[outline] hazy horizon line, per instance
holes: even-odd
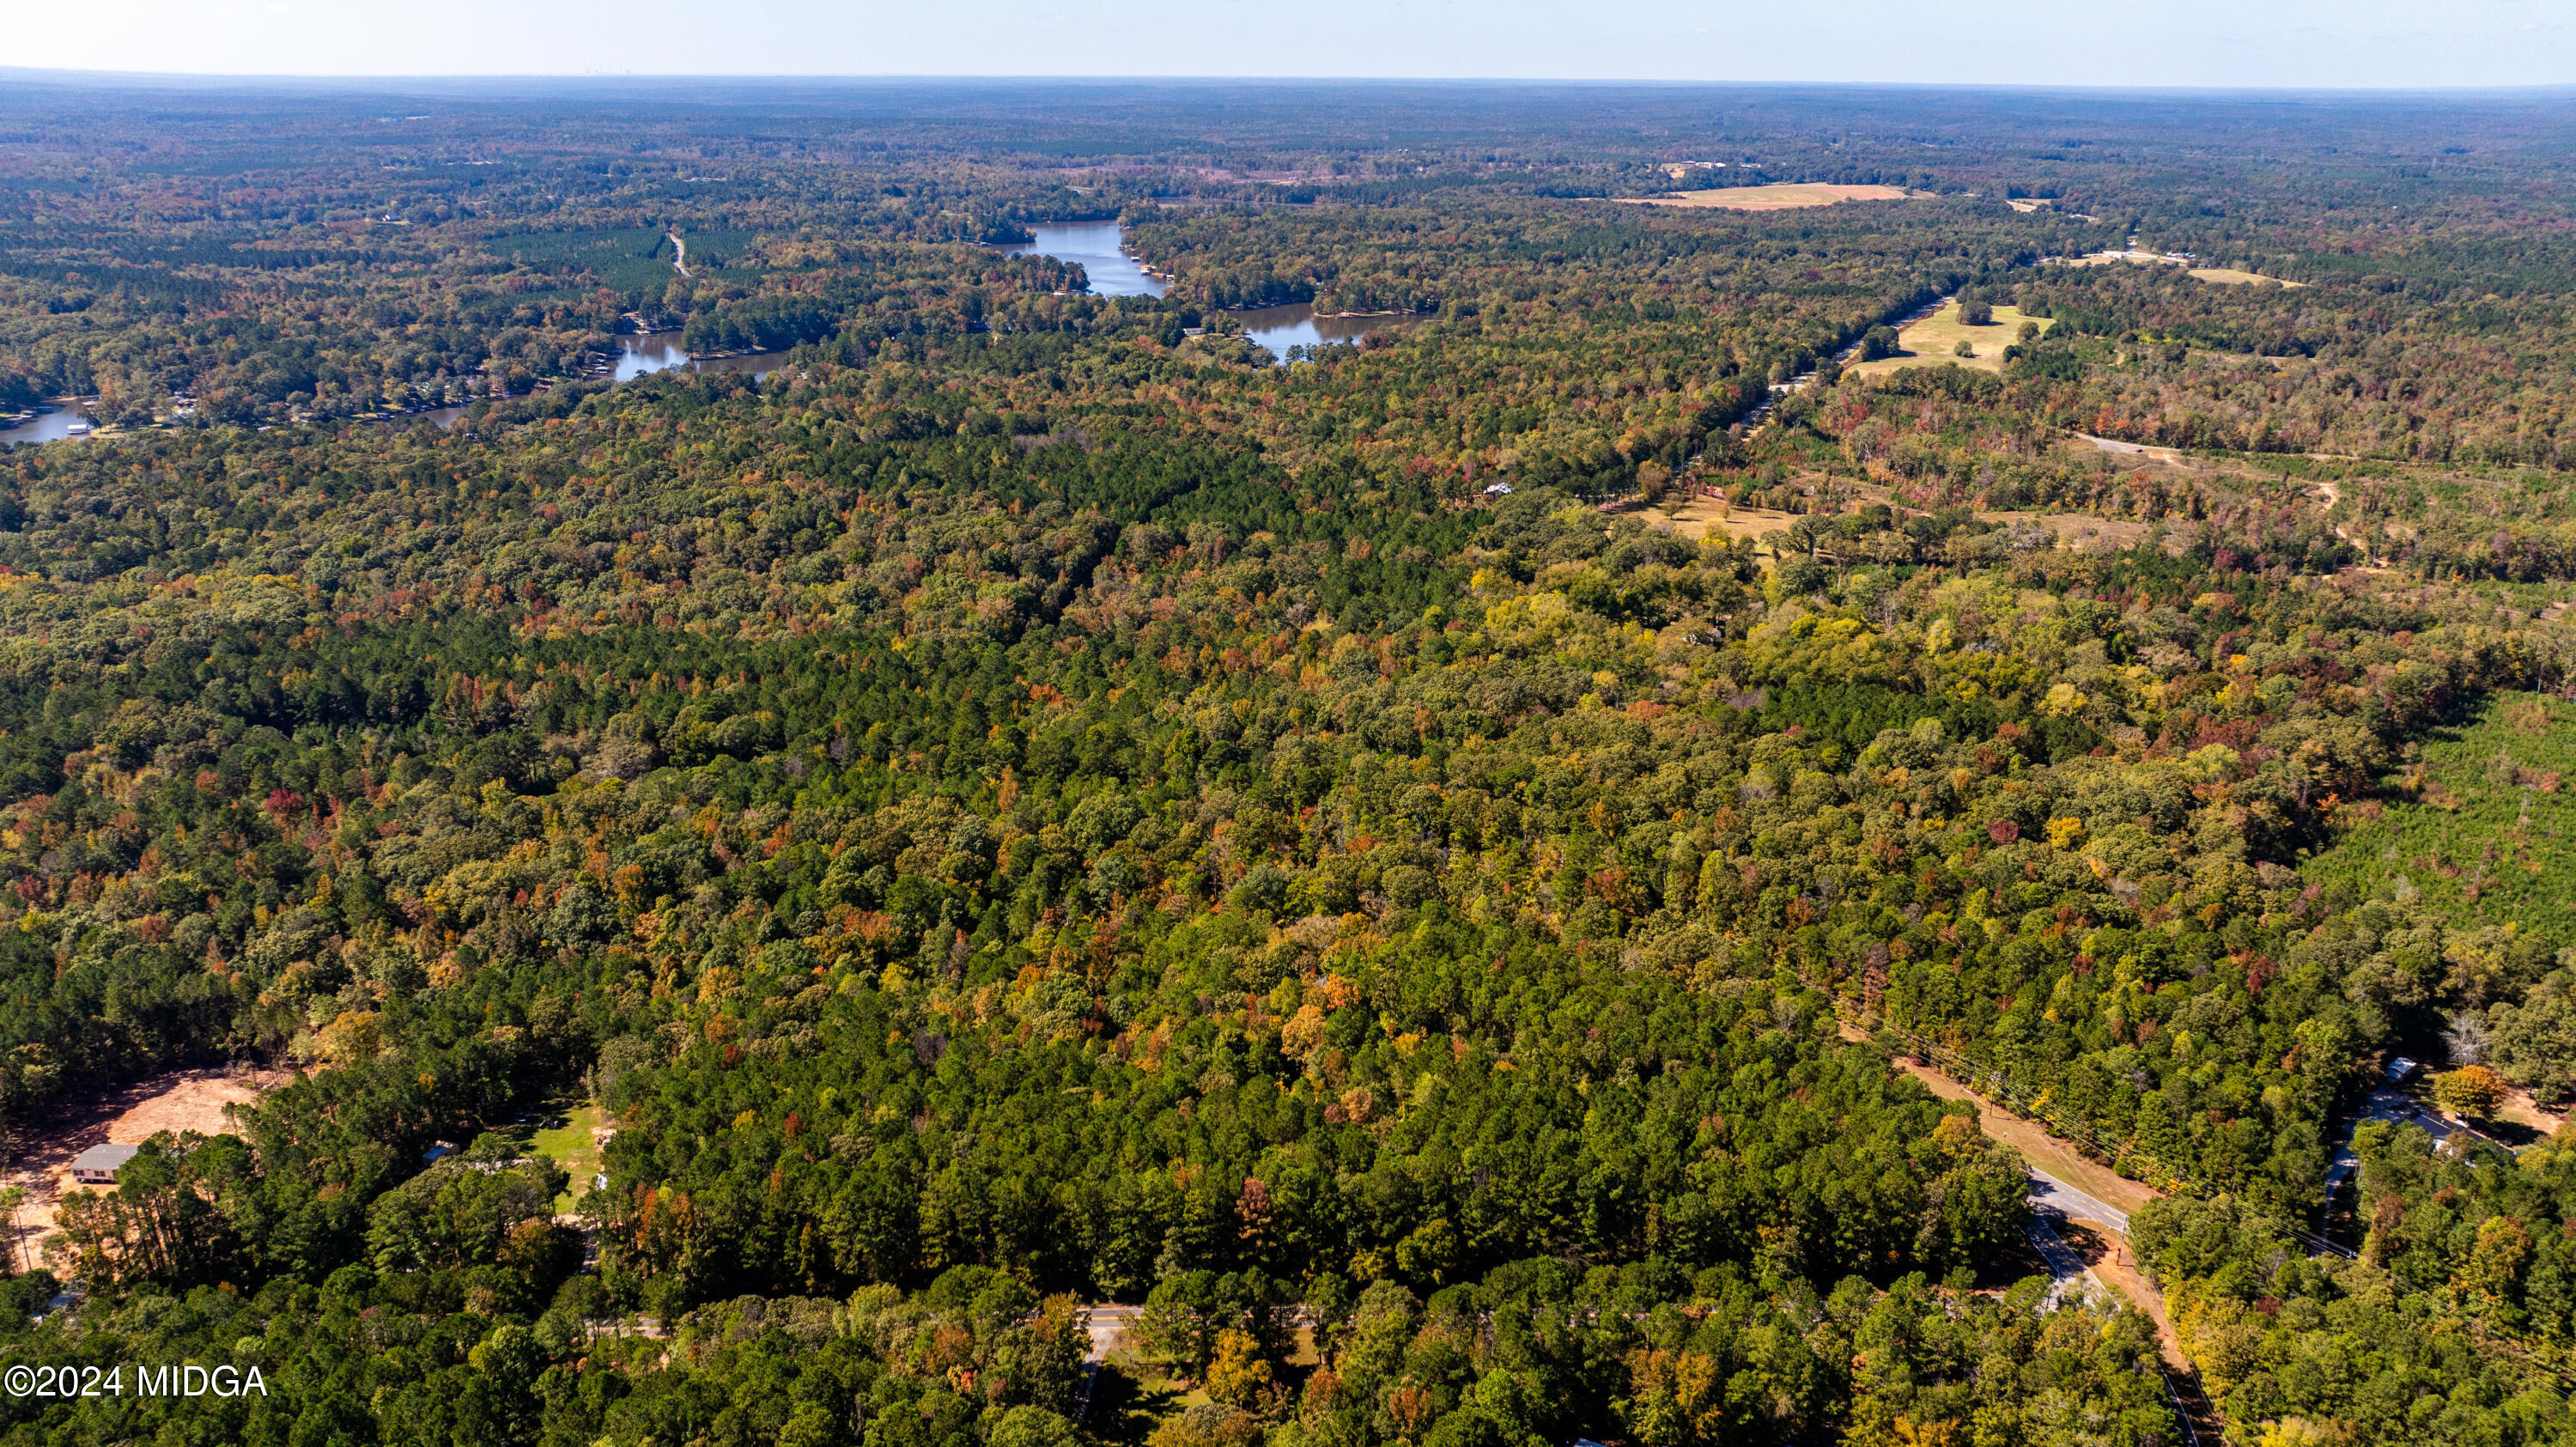
[[[1263,75],[1122,73],[736,72],[418,72],[340,73],[104,70],[0,65],[0,81],[75,86],[199,86],[358,89],[402,84],[584,86],[620,84],[994,84],[1258,86],[1453,87],[1461,88],[1574,87],[1638,91],[1712,89],[1825,90],[2165,96],[2326,97],[2549,97],[2576,93],[2576,81],[2537,85],[2217,85],[1782,79],[1680,79],[1596,76]]]

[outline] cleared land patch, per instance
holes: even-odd
[[[2079,266],[2099,266],[2119,264],[2182,266],[2189,275],[2207,283],[2242,285],[2269,283],[2288,289],[2304,289],[2308,283],[2269,277],[2235,268],[2213,267],[2191,267],[2185,258],[2171,254],[2131,250],[2133,251],[2096,253],[2074,258],[2053,258],[2050,263]]]
[[[1719,499],[1696,496],[1682,506],[1663,514],[1679,536],[1694,539],[1718,536],[1734,539],[1757,539],[1764,533],[1786,529],[1794,522],[1795,514],[1763,508],[1729,504]]]
[[[1866,375],[1882,374],[1904,366],[1937,365],[1947,362],[1988,371],[2001,371],[2003,349],[2014,343],[2023,321],[2035,321],[2044,333],[2054,324],[2051,319],[2026,317],[2016,306],[1994,305],[1992,324],[1971,327],[1960,320],[1959,304],[1952,300],[1929,316],[1906,325],[1899,335],[1900,355],[1855,364],[1845,370]],[[1956,348],[1962,340],[1971,344],[1974,356],[1957,356]]]
[[[2279,279],[2231,268],[2190,268],[2188,274],[2205,282],[2221,284],[2245,284],[2274,283],[2286,289],[2304,289],[2307,283]]]
[[[1758,540],[1766,534],[1790,528],[1798,514],[1695,496],[1677,506],[1652,508],[1638,514],[1651,525],[1668,526],[1678,536],[1694,540],[1718,537],[1734,540]],[[2050,528],[2060,546],[2079,551],[2114,551],[2139,544],[2150,534],[2145,523],[2085,514],[1987,510],[1978,512],[1979,519],[2010,524],[2029,520]],[[1838,485],[1850,490],[1853,508],[1893,502],[1886,488],[1854,484],[1846,480]],[[1826,520],[1843,515],[1839,511],[1820,514]]]
[[[27,1186],[28,1194],[14,1221],[28,1263],[40,1263],[43,1246],[55,1233],[56,1215],[63,1194],[74,1187],[67,1173],[72,1159],[89,1147],[104,1143],[138,1145],[161,1131],[218,1134],[232,1129],[225,1107],[248,1103],[287,1077],[278,1072],[241,1072],[208,1069],[166,1073],[120,1089],[102,1092],[70,1105],[48,1125],[34,1131],[26,1154],[6,1178],[8,1184]]]
[[[602,1151],[601,1112],[597,1106],[584,1106],[566,1111],[567,1126],[538,1130],[532,1137],[530,1149],[555,1161],[572,1178],[567,1192],[558,1196],[554,1205],[558,1213],[572,1212],[578,1199],[591,1191],[593,1177],[597,1174]]]
[[[1777,183],[1757,186],[1725,188],[1677,193],[1667,197],[1626,199],[1626,204],[1642,204],[1684,208],[1765,211],[1827,206],[1847,201],[1907,199],[1915,194],[1902,188],[1879,185],[1844,185],[1820,183]]]

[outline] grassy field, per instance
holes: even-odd
[[[1852,366],[1845,370],[1873,375],[1912,365],[1937,365],[1948,362],[1984,370],[2000,371],[2003,349],[2014,342],[2023,320],[2036,320],[2044,333],[2054,322],[2045,318],[2025,318],[2016,306],[1995,305],[1992,325],[1968,326],[1960,321],[1958,305],[1954,300],[1929,317],[1906,326],[1899,334],[1900,355]],[[1975,347],[1975,357],[1956,356],[1956,345],[1965,339]]]
[[[1902,188],[1874,185],[1841,185],[1817,183],[1777,183],[1764,185],[1695,191],[1628,202],[1681,208],[1765,211],[1827,206],[1846,201],[1907,199],[1911,193]]]
[[[2420,766],[2386,781],[2399,798],[2355,809],[2366,820],[2349,830],[2335,848],[2304,865],[2302,873],[2315,882],[2349,881],[2365,896],[2410,894],[2464,922],[2515,923],[2565,936],[2576,935],[2576,855],[2567,842],[2576,824],[2576,706],[2538,694],[2507,692],[2489,697],[2472,715],[2424,742]]]
[[[2302,289],[2309,284],[2266,277],[2253,273],[2230,268],[2190,268],[2188,274],[2205,282],[2221,284],[2251,284],[2271,282],[2288,289]]]
[[[1714,535],[1731,539],[1753,539],[1767,532],[1787,529],[1795,520],[1796,515],[1757,507],[1729,505],[1717,499],[1691,498],[1679,508],[1645,514],[1651,520],[1660,517],[1670,520],[1678,536],[1699,539]]]
[[[596,1106],[584,1106],[564,1112],[569,1122],[566,1127],[537,1131],[532,1140],[533,1151],[551,1158],[566,1170],[572,1179],[570,1192],[558,1196],[555,1206],[559,1213],[573,1210],[576,1199],[589,1191],[591,1179],[599,1168],[600,1150],[592,1131],[600,1123],[601,1113]]]

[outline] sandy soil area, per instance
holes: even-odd
[[[168,1073],[76,1102],[35,1133],[26,1154],[5,1178],[7,1184],[27,1186],[29,1195],[16,1214],[23,1263],[40,1262],[42,1246],[54,1233],[56,1211],[64,1192],[72,1188],[67,1167],[80,1152],[99,1143],[140,1144],[158,1132],[192,1130],[211,1135],[230,1129],[224,1108],[256,1099],[259,1093],[287,1078],[280,1072],[240,1072],[210,1069]]]
[[[2188,274],[2205,282],[2221,284],[2254,284],[2270,282],[2286,289],[2299,289],[2307,287],[2308,283],[2271,278],[2232,268],[2190,268]]]
[[[1844,201],[1907,199],[1913,194],[1902,188],[1876,185],[1841,185],[1817,183],[1777,183],[1765,185],[1684,192],[1661,198],[1626,199],[1622,204],[1640,204],[1692,209],[1717,209],[1768,211],[1834,205]]]

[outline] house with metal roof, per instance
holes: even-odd
[[[75,1182],[88,1185],[113,1185],[119,1168],[138,1153],[138,1147],[131,1145],[104,1143],[88,1148],[72,1161],[69,1172]]]

